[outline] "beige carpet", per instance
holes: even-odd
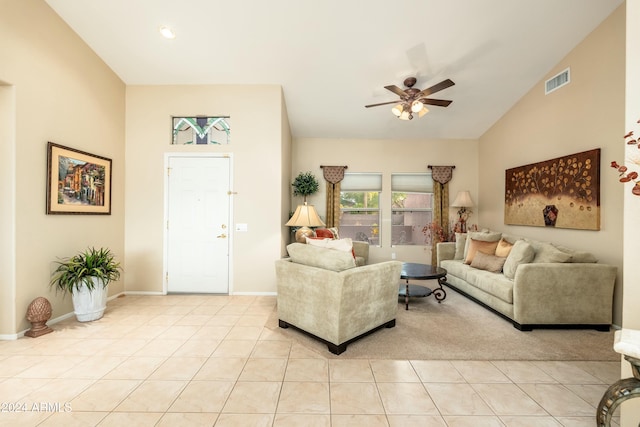
[[[351,344],[342,355],[336,356],[328,352],[326,345],[293,328],[284,329],[278,328],[277,313],[270,318],[267,327],[295,340],[308,348],[329,358],[341,357],[352,358],[425,360],[546,360],[619,361],[621,356],[613,351],[614,332],[600,332],[593,330],[563,330],[535,329],[530,332],[520,332],[509,322],[447,287],[447,298],[439,304],[433,297],[411,299],[408,312],[404,308],[404,303],[399,303],[396,328],[381,329]]]

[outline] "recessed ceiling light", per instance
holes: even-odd
[[[164,37],[168,39],[174,39],[175,37],[175,32],[169,27],[165,26],[161,26],[159,29],[159,31],[163,37]]]

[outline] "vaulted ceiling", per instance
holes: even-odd
[[[293,137],[340,138],[478,138],[489,128],[618,6],[623,0],[546,0],[524,1],[502,0],[406,0],[402,2],[385,0],[325,0],[321,1],[279,0],[219,1],[213,0],[45,0],[127,85],[195,84],[275,84],[282,85]],[[398,120],[391,112],[392,104],[368,109],[363,105],[396,100],[397,96],[383,87],[389,85],[401,86],[407,76],[417,76],[416,88],[423,89],[448,78],[456,84],[431,97],[454,100],[448,108],[433,106],[424,117],[406,121]],[[174,29],[176,37],[170,40],[161,37],[158,30],[163,24]]]

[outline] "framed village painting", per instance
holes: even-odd
[[[111,159],[49,142],[47,149],[47,214],[111,214]]]
[[[506,170],[505,179],[505,205],[504,220],[505,224],[592,230],[600,230],[600,148]]]

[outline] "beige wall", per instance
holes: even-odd
[[[479,157],[480,219],[482,226],[592,251],[601,262],[616,265],[619,270],[615,293],[614,322],[620,326],[622,319],[622,190],[615,173],[609,166],[611,161],[622,157],[624,146],[620,137],[624,134],[625,18],[624,7],[621,7],[561,61],[488,131],[480,139]],[[592,149],[601,147],[601,220],[600,231],[590,231],[504,225],[504,181],[506,169]],[[571,83],[545,97],[544,80],[571,66]]]
[[[282,104],[284,108],[282,116],[282,130],[283,138],[281,155],[282,159],[281,184],[280,190],[281,198],[281,215],[280,219],[281,229],[281,240],[280,257],[286,256],[286,246],[289,242],[290,228],[283,225],[288,221],[291,202],[291,183],[290,179],[292,168],[292,140],[286,107],[283,94]]]
[[[295,139],[293,149],[293,168],[290,183],[299,172],[312,171],[321,184],[319,192],[307,198],[309,204],[314,204],[322,218],[326,217],[326,189],[320,165],[348,165],[347,173],[370,172],[383,173],[383,188],[380,200],[382,213],[381,230],[381,247],[370,247],[370,260],[374,262],[391,259],[391,253],[395,251],[397,259],[407,262],[424,262],[432,260],[430,247],[420,246],[398,246],[392,248],[390,244],[391,226],[390,212],[391,208],[390,177],[392,173],[429,173],[428,165],[456,165],[452,179],[449,184],[452,200],[459,190],[470,190],[474,202],[478,204],[478,193],[477,178],[478,173],[477,156],[478,145],[476,140],[363,140],[341,139]],[[291,209],[302,202],[301,197],[293,197]],[[450,216],[455,219],[455,210],[451,209]],[[416,124],[412,122],[406,122],[407,127]],[[470,222],[475,224],[475,213]],[[293,191],[289,185],[289,192]]]
[[[60,257],[72,255],[90,245],[110,247],[119,258],[124,255],[124,84],[44,2],[39,0],[3,1],[0,17],[0,81],[4,86],[0,93],[0,123],[12,130],[3,129],[0,168],[3,172],[2,189],[8,196],[7,203],[3,202],[3,210],[8,209],[0,217],[2,231],[14,230],[15,243],[3,242],[0,254],[0,266],[8,271],[2,275],[0,309],[0,335],[12,336],[30,326],[25,317],[27,306],[35,297],[44,296],[52,302],[54,318],[72,311],[70,299],[51,291],[48,285],[53,261]],[[45,215],[46,151],[47,141],[53,142],[113,159],[112,215]],[[110,286],[110,295],[124,290],[121,281]]]
[[[230,224],[232,250],[231,293],[276,293],[274,260],[281,257],[283,228],[282,172],[290,167],[286,164],[290,142],[288,123],[283,117],[283,99],[281,87],[276,85],[211,86],[128,86],[126,98],[126,178],[126,291],[159,293],[163,290],[164,230],[165,178],[164,159],[166,152],[208,152],[232,154],[234,193],[232,200],[234,222],[248,224],[248,232],[234,232],[234,225]],[[171,116],[229,115],[231,126],[231,144],[217,146],[171,146]]]

